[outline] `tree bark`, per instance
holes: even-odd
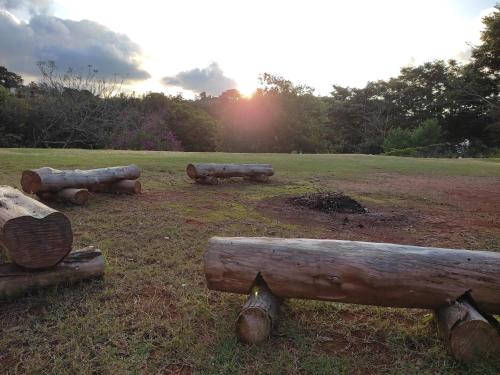
[[[24,191],[28,193],[37,193],[47,191],[58,191],[67,188],[90,188],[95,185],[112,183],[120,180],[127,179],[134,180],[140,177],[140,173],[139,168],[135,165],[113,167],[89,170],[58,170],[48,167],[32,170],[27,170],[22,173],[21,185]]]
[[[204,177],[196,178],[196,182],[200,184],[209,185],[217,185],[219,182],[217,177],[211,176],[206,176]]]
[[[38,201],[26,196],[19,191],[8,186],[0,186],[0,244],[5,247],[11,260],[18,265],[30,269],[36,269],[54,266],[62,260],[71,250],[73,238],[71,223],[65,215],[49,207]]]
[[[209,289],[244,294],[248,294],[259,273],[273,294],[279,297],[312,299],[381,306],[436,309],[446,305],[447,301],[456,299],[468,292],[483,312],[492,314],[500,312],[500,253],[481,251],[456,250],[377,243],[327,240],[263,238],[248,238],[240,237],[228,238],[216,237],[211,239],[204,256],[204,269]]]
[[[23,294],[30,290],[61,284],[71,284],[86,279],[103,277],[104,271],[104,259],[100,250],[91,248],[87,248],[70,253],[60,264],[52,268],[39,271],[28,271],[19,267],[12,263],[0,265],[0,299],[9,299]]]
[[[272,165],[268,164],[226,164],[204,163],[198,163],[196,164],[189,164],[186,170],[189,177],[193,179],[202,179],[208,177],[224,178],[235,177],[250,177],[256,180],[267,181],[264,176],[272,176],[274,172]]]
[[[103,183],[94,185],[89,189],[94,192],[100,192],[120,194],[140,194],[142,189],[141,183],[136,180],[122,180],[107,184]]]
[[[247,344],[258,344],[267,340],[273,327],[276,323],[279,311],[280,301],[277,297],[273,295],[263,280],[258,279],[252,288],[247,301],[244,305],[238,316],[236,323],[236,332],[239,340]]]
[[[89,193],[87,189],[66,188],[56,192],[51,192],[47,191],[45,192],[41,192],[37,194],[41,200],[48,201],[57,201],[75,204],[76,205],[83,205],[87,203],[89,197]]]
[[[491,316],[481,314],[467,298],[460,298],[459,300],[452,302],[447,306],[442,307],[434,312],[439,332],[449,349],[454,358],[463,362],[472,362],[483,359],[490,356],[498,356],[500,353],[500,340],[499,323]]]

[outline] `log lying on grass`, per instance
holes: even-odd
[[[204,269],[209,289],[245,294],[249,293],[257,276],[261,276],[273,294],[280,297],[312,299],[371,305],[414,308],[437,309],[446,305],[447,301],[455,300],[468,292],[483,312],[493,314],[500,312],[500,253],[490,252],[431,248],[389,244],[328,240],[263,238],[228,238],[216,237],[211,239],[204,256]]]
[[[113,167],[89,170],[58,170],[47,167],[31,170],[27,170],[22,173],[21,184],[24,191],[28,193],[36,193],[48,191],[58,191],[67,188],[90,188],[95,185],[102,184],[107,184],[126,179],[134,180],[140,177],[140,169],[135,165]]]
[[[90,187],[91,191],[96,192],[102,192],[120,194],[140,194],[142,189],[140,181],[135,180],[122,180],[109,184],[98,184]]]
[[[273,295],[263,280],[259,278],[251,289],[248,299],[239,314],[236,323],[236,332],[239,340],[247,344],[258,344],[264,342],[269,336],[273,327],[276,322],[279,310],[280,302],[279,298]]]
[[[500,326],[498,322],[495,318],[489,315],[484,315],[476,309],[470,298],[465,296],[435,311],[435,318],[437,322],[439,332],[455,359],[465,362],[471,362],[483,359],[490,356],[498,356],[500,353]]]
[[[66,188],[56,192],[52,192],[48,191],[44,192],[41,192],[37,194],[40,199],[44,201],[55,201],[66,202],[71,203],[77,205],[83,205],[87,203],[89,197],[89,193],[87,189]]]
[[[30,269],[36,269],[54,266],[62,260],[70,251],[72,247],[73,235],[70,221],[65,215],[44,205],[40,202],[24,195],[20,191],[8,186],[0,186],[0,244],[5,247],[11,260],[18,265]]]
[[[260,182],[266,182],[271,175],[275,174],[272,165],[268,164],[226,164],[204,163],[188,164],[186,171],[189,177],[200,183],[211,184],[215,184],[218,178],[243,177]]]
[[[91,248],[86,248],[71,253],[58,265],[49,269],[38,271],[27,271],[11,263],[0,265],[0,299],[5,299],[17,296],[34,289],[61,284],[71,284],[86,279],[103,277],[104,271],[104,259],[100,250]]]

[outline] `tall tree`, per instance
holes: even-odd
[[[6,67],[2,66],[0,66],[0,85],[1,85],[7,88],[18,88],[22,86],[23,82],[23,81],[22,77],[13,72],[8,71]]]

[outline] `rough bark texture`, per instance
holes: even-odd
[[[48,191],[58,191],[67,188],[90,188],[95,185],[112,183],[120,180],[127,179],[134,180],[140,177],[140,171],[138,167],[133,164],[128,166],[113,167],[89,170],[57,170],[52,168],[46,167],[38,169],[24,171],[22,175],[21,184],[24,191],[28,193],[36,193]]]
[[[209,185],[217,185],[218,183],[219,182],[217,177],[210,176],[206,176],[204,177],[196,178],[196,182],[200,184]]]
[[[89,189],[93,192],[99,192],[121,194],[140,194],[142,189],[141,183],[136,180],[121,180],[108,184],[103,183],[94,185]]]
[[[263,238],[226,238],[216,237],[211,239],[204,257],[204,269],[209,289],[245,294],[248,294],[257,275],[260,274],[273,294],[279,297],[300,298],[383,306],[436,309],[446,305],[447,301],[456,299],[468,292],[483,312],[492,314],[500,312],[500,253],[490,252],[431,248],[389,244],[330,240]]]
[[[87,203],[89,197],[89,193],[87,189],[66,188],[61,190],[57,192],[41,192],[37,194],[41,200],[48,201],[55,201],[71,203],[77,205],[83,205]]]
[[[139,181],[135,180],[121,180],[110,185],[109,190],[110,192],[120,194],[140,194],[142,189],[141,184]]]
[[[189,164],[186,170],[189,177],[193,179],[202,179],[209,176],[218,178],[241,177],[252,177],[257,180],[263,180],[267,176],[272,176],[274,172],[272,165],[268,164],[226,164],[204,163],[199,163],[197,164]]]
[[[99,249],[86,248],[71,253],[59,264],[49,269],[38,271],[28,271],[19,267],[12,263],[0,265],[0,299],[6,299],[21,295],[30,290],[61,284],[69,284],[86,279],[102,277],[104,273],[104,259]]]
[[[65,215],[23,194],[19,190],[6,186],[0,186],[0,244],[4,246],[11,260],[18,265],[30,269],[34,269],[54,266],[64,258],[71,250],[73,237],[70,221]]]
[[[481,314],[467,299],[462,298],[451,303],[435,311],[435,317],[440,334],[447,345],[452,355],[458,360],[465,362],[472,362],[483,359],[490,356],[498,356],[500,353],[500,338],[499,325],[495,318],[491,316]]]
[[[236,332],[239,340],[247,344],[258,344],[263,342],[268,339],[272,329],[276,322],[278,316],[280,301],[276,296],[274,296],[264,282],[260,278],[252,288],[247,301],[238,316],[236,323]]]

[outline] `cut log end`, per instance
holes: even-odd
[[[236,324],[236,333],[241,342],[248,344],[258,344],[267,340],[271,332],[272,327],[272,323],[268,313],[259,308],[248,308],[241,312],[238,317]]]
[[[12,261],[22,267],[29,269],[36,269],[50,267],[55,265],[61,261],[71,250],[73,236],[70,221],[66,216],[58,212],[54,212],[42,219],[37,219],[32,217],[26,216],[19,217],[6,223],[3,229],[3,242],[7,250]]]
[[[188,164],[186,171],[188,175],[191,179],[196,179],[198,177],[197,174],[195,166],[192,164]]]
[[[112,192],[118,194],[140,194],[142,189],[141,183],[139,181],[135,180],[122,180],[112,184],[109,189],[111,193]]]
[[[22,188],[24,192],[32,194],[36,193],[41,189],[42,183],[41,177],[34,171],[30,170],[26,170],[22,172],[21,183]]]
[[[58,202],[71,203],[77,205],[82,205],[86,204],[89,198],[89,193],[87,189],[66,188],[61,190],[58,192],[48,192],[50,191],[36,193],[39,199],[43,201],[54,202]]]
[[[63,197],[72,203],[76,204],[77,205],[83,205],[87,202],[89,197],[89,193],[87,189],[64,189],[59,192],[59,197]]]
[[[465,362],[472,362],[500,354],[500,338],[499,334],[493,326],[486,321],[473,320],[460,324],[452,330],[450,341],[450,349],[454,357],[459,360]]]
[[[470,363],[500,354],[500,338],[499,325],[493,317],[483,314],[476,309],[475,304],[468,295],[459,299],[448,306],[442,307],[435,312],[435,317],[437,321],[439,332],[447,345],[450,352],[454,358],[460,361]]]
[[[262,279],[259,276],[252,289],[247,301],[238,316],[236,323],[236,333],[239,340],[246,344],[259,344],[265,341],[269,338],[272,329],[276,322],[279,308],[280,300],[274,296]]]

